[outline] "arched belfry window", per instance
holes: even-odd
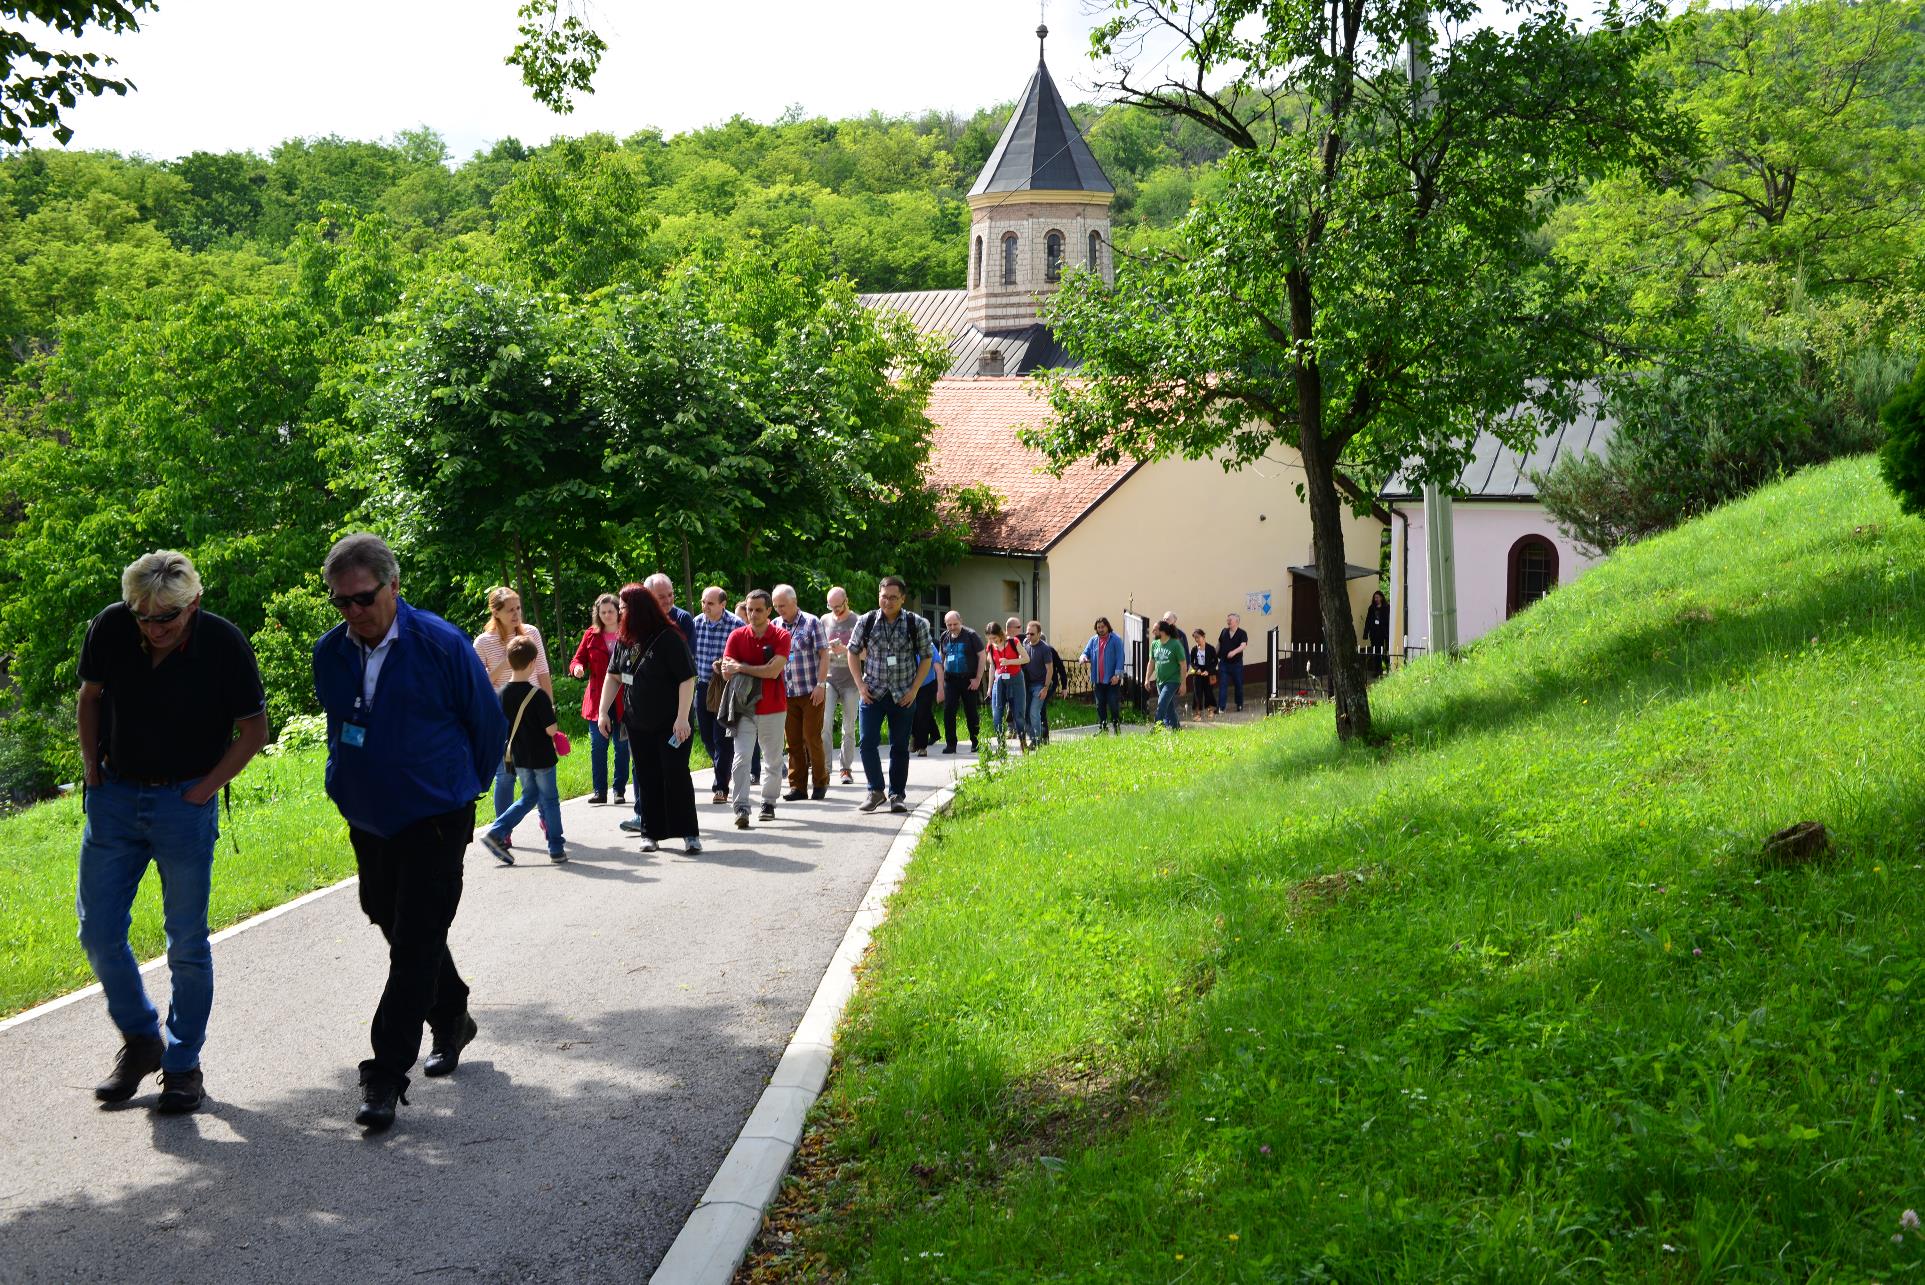
[[[1088,246],[1087,267],[1093,272],[1099,272],[1101,268],[1101,257],[1102,235],[1100,231],[1091,231],[1088,235]]]
[[[1001,280],[1003,285],[1017,285],[1018,247],[1018,238],[1015,232],[1005,233],[1002,242],[1002,269]]]
[[[1541,534],[1528,534],[1518,539],[1511,547],[1508,558],[1507,616],[1515,615],[1550,592],[1558,583],[1558,552],[1554,543]]]
[[[1046,234],[1045,246],[1046,250],[1046,281],[1055,282],[1060,280],[1065,250],[1065,237],[1060,231],[1052,230]]]
[[[978,287],[982,285],[984,246],[983,238],[979,235],[975,239],[971,283],[972,287]]]

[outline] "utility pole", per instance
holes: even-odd
[[[1433,651],[1454,655],[1458,646],[1457,617],[1457,597],[1454,566],[1454,521],[1453,500],[1449,491],[1435,482],[1426,482],[1422,493],[1424,513],[1430,625],[1429,644]],[[1408,40],[1407,76],[1414,90],[1413,103],[1419,117],[1428,111],[1433,99],[1426,53],[1431,35],[1427,10],[1418,8]]]

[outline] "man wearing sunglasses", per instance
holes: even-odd
[[[90,625],[79,659],[78,722],[86,787],[86,814],[78,870],[79,936],[124,1041],[112,1072],[93,1092],[101,1102],[131,1099],[145,1077],[159,1070],[162,1084],[154,1109],[165,1114],[192,1112],[204,1101],[200,1055],[211,1009],[213,972],[207,920],[220,791],[263,746],[268,736],[263,687],[251,646],[237,627],[200,607],[202,583],[190,560],[176,551],[144,554],[122,572],[122,601],[101,612]],[[164,1027],[145,990],[128,939],[131,904],[150,861],[159,870],[172,994]]]
[[[323,576],[342,623],[316,642],[313,657],[316,694],[327,716],[326,790],[347,822],[358,868],[360,906],[389,942],[389,973],[371,1025],[372,1057],[359,1063],[363,1102],[354,1119],[372,1134],[391,1127],[421,1046],[424,1023],[434,1038],[422,1073],[433,1078],[451,1073],[478,1029],[468,1010],[469,989],[457,971],[446,941],[462,892],[463,858],[475,832],[476,798],[489,789],[507,744],[508,724],[487,674],[467,635],[439,617],[411,606],[398,596],[398,562],[378,536],[360,532],[337,541],[324,561]]]

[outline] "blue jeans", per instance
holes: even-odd
[[[150,788],[111,778],[87,792],[76,901],[80,942],[105,993],[111,1019],[125,1036],[160,1035],[160,1017],[147,997],[128,938],[133,900],[149,862],[159,869],[171,986],[162,1069],[180,1072],[198,1067],[213,995],[213,970],[207,918],[214,847],[219,833],[217,800],[195,807],[181,798],[193,781]]]
[[[1180,729],[1179,701],[1180,689],[1176,683],[1163,683],[1157,687],[1157,721],[1174,730]]]
[[[910,762],[914,706],[904,706],[893,696],[881,693],[881,699],[862,703],[860,709],[860,752],[869,791],[895,797],[905,795]],[[886,720],[890,741],[890,765],[886,792],[880,754],[881,729]]]
[[[1227,697],[1230,686],[1234,683],[1236,690],[1236,709],[1242,710],[1244,702],[1243,679],[1244,663],[1240,658],[1236,660],[1226,660],[1221,663],[1216,693],[1216,706],[1219,712],[1223,712],[1227,706]]]
[[[497,766],[493,790],[494,811],[497,817],[501,816],[508,808],[515,798],[516,773],[515,769],[509,768],[504,761]]]
[[[1025,713],[1028,703],[1024,677],[1021,673],[994,679],[991,692],[992,726],[995,735],[1001,737],[1004,733],[1004,722],[1007,715],[1011,730],[1020,736],[1025,734]]]
[[[1047,731],[1046,714],[1048,699],[1048,690],[1037,686],[1028,693],[1027,718],[1027,725],[1032,740],[1045,736]]]
[[[595,795],[606,796],[608,785],[608,752],[612,744],[614,755],[614,789],[617,794],[625,792],[629,780],[630,746],[627,739],[619,735],[613,738],[603,735],[598,723],[592,723],[590,729],[592,790]]]
[[[512,769],[520,785],[520,797],[495,819],[488,832],[499,841],[508,839],[519,820],[538,808],[545,829],[549,852],[553,854],[563,852],[564,846],[556,767],[535,769],[523,768]]]

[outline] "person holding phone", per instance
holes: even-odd
[[[600,696],[599,723],[605,736],[613,733],[618,697],[630,741],[636,798],[643,825],[641,851],[654,853],[667,839],[682,838],[689,854],[702,852],[690,764],[692,729],[690,722],[696,675],[695,659],[684,636],[661,607],[657,597],[641,584],[629,584],[620,591],[620,627]]]

